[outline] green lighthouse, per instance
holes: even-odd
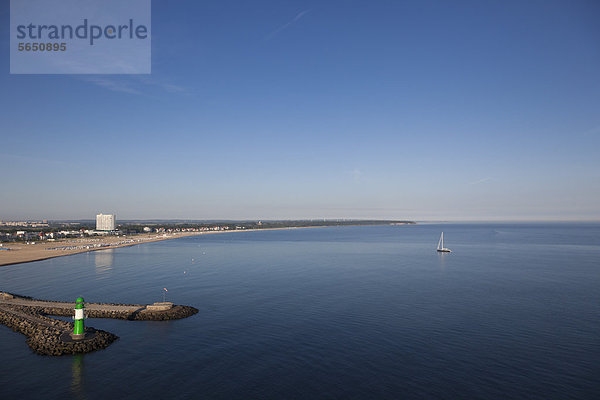
[[[76,299],[74,322],[74,330],[72,335],[71,335],[73,339],[83,339],[85,335],[84,320],[85,319],[84,314],[84,300],[81,296]]]

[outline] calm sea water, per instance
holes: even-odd
[[[482,224],[468,225],[432,225],[325,228],[206,235],[102,251],[0,268],[0,289],[41,298],[71,301],[81,295],[88,301],[145,303],[162,300],[162,287],[168,288],[167,300],[195,306],[201,311],[189,319],[166,322],[147,322],[89,319],[86,324],[116,333],[121,339],[105,350],[84,355],[53,358],[35,355],[28,349],[24,337],[0,325],[0,398],[89,399],[125,398],[290,399],[600,399],[600,224]],[[451,254],[439,254],[434,250],[442,229]]]

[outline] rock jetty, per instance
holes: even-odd
[[[15,331],[24,334],[27,338],[27,343],[32,350],[38,354],[55,356],[69,354],[84,353],[106,348],[113,342],[119,337],[109,332],[86,327],[86,336],[83,340],[73,341],[68,334],[73,330],[73,323],[47,317],[25,307],[4,305],[0,306],[0,322]]]
[[[4,292],[0,292],[0,322],[15,331],[24,334],[27,338],[27,343],[33,351],[39,354],[48,355],[58,355],[82,353],[103,349],[119,338],[112,333],[88,327],[85,328],[85,337],[75,341],[70,334],[73,330],[74,323],[48,317],[48,315],[73,317],[73,303],[59,302],[33,299]],[[131,320],[161,321],[185,318],[198,313],[197,308],[169,303],[155,303],[151,305],[99,303],[87,303],[85,313],[87,318],[107,318]]]

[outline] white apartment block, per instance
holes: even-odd
[[[115,230],[115,215],[113,214],[100,214],[96,215],[96,230],[99,231],[111,231]]]

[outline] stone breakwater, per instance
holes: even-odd
[[[25,307],[0,305],[0,323],[28,337],[26,342],[32,350],[38,354],[56,356],[70,354],[85,353],[106,348],[113,342],[119,337],[109,332],[86,327],[86,336],[83,340],[77,341],[70,340],[68,333],[73,330],[73,323],[49,318]]]
[[[17,332],[24,334],[27,338],[27,343],[37,354],[56,355],[83,353],[106,348],[119,337],[111,333],[89,327],[85,331],[85,338],[78,340],[73,340],[69,334],[73,329],[74,323],[51,318],[47,315],[71,317],[74,315],[74,303],[41,300],[0,292],[0,322]],[[107,318],[144,321],[162,321],[186,318],[199,312],[196,308],[183,305],[174,305],[170,303],[156,303],[149,305],[102,303],[87,303],[85,313],[87,318]]]
[[[91,318],[106,318],[144,321],[162,321],[186,318],[195,314],[199,311],[196,308],[183,305],[174,305],[169,310],[152,312],[153,311],[147,311],[145,306],[139,306],[139,309],[132,311],[100,310],[94,309],[86,309],[86,317]],[[53,307],[51,305],[44,307],[29,307],[33,310],[41,314],[60,316],[73,316],[73,310],[66,309],[61,307]],[[119,306],[122,304],[113,304]]]

